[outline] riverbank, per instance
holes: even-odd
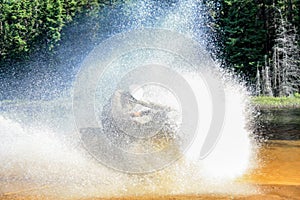
[[[298,94],[294,95],[296,96],[290,97],[276,97],[262,96],[252,97],[251,101],[253,105],[258,107],[261,108],[300,108],[300,95]]]
[[[264,108],[268,109],[269,108],[300,108],[300,94],[298,94],[292,97],[279,97],[259,96],[255,96],[251,97],[251,103],[255,106],[260,108]],[[58,105],[71,105],[73,99],[69,98],[57,98],[59,99],[51,100],[4,100],[0,101],[0,107],[4,108],[9,107],[14,107],[27,106],[27,105],[36,107],[41,106],[46,106],[51,105],[49,106]]]

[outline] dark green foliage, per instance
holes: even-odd
[[[224,45],[223,55],[224,57],[224,61],[230,65],[235,68],[236,71],[240,71],[246,74],[253,75],[255,72],[256,61],[263,61],[264,49],[264,44],[267,42],[265,37],[266,31],[263,26],[264,26],[264,22],[257,17],[259,12],[259,8],[255,1],[224,1],[224,12],[221,14],[220,25],[223,29],[222,34],[222,41]]]
[[[264,65],[265,55],[269,58],[272,57],[273,49],[276,37],[276,30],[278,26],[278,20],[276,21],[280,16],[279,9],[284,17],[297,28],[299,36],[300,30],[300,0],[220,0],[214,1],[202,0],[208,8],[212,21],[212,25],[209,26],[214,30],[213,40],[216,45],[214,51],[215,55],[221,62],[224,67],[228,68],[232,68],[236,71],[241,73],[254,82],[256,72],[256,68]]]
[[[25,51],[25,52],[29,50],[27,43],[34,39],[37,35],[37,30],[41,22],[33,18],[37,16],[37,6],[38,6],[36,1],[32,1],[32,3],[28,1],[6,1],[2,0],[1,4],[1,14],[0,18],[1,24],[0,31],[1,29],[0,48],[1,56],[5,57],[9,53],[15,53]],[[29,32],[28,30],[32,30]]]
[[[97,13],[98,9],[102,6],[110,3],[110,1],[104,0],[0,0],[0,60],[12,58],[16,59],[19,57],[23,58],[30,51],[31,51],[37,43],[39,47],[43,46],[52,49],[57,42],[61,39],[61,31],[65,24],[73,20],[76,14],[79,13],[90,15]]]
[[[276,30],[278,27],[279,9],[286,20],[294,25],[299,35],[300,31],[300,0],[202,0],[206,6],[205,11],[208,15],[207,18],[208,32],[214,34],[210,39],[208,48],[213,52],[215,58],[219,59],[224,67],[230,68],[240,72],[254,82],[257,67],[263,66],[265,62],[265,57],[272,58],[273,50],[276,38]],[[91,17],[99,15],[99,10],[106,5],[112,5],[118,2],[123,2],[119,0],[0,0],[0,62],[9,59],[25,59],[29,52],[38,51],[43,48],[52,50],[61,38],[62,30],[64,26],[74,20],[74,18],[86,15]],[[96,23],[90,26],[98,30],[105,27],[98,27],[102,25],[91,20],[87,23]],[[94,30],[90,30],[91,34]],[[173,2],[174,0],[166,2]]]

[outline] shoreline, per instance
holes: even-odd
[[[296,109],[300,108],[300,98],[298,95],[294,97],[278,97],[260,96],[252,96],[251,99],[251,104],[259,109]]]
[[[255,106],[258,109],[272,109],[276,110],[276,109],[280,110],[281,109],[300,109],[300,105],[299,104],[295,105],[272,105],[262,104],[258,104],[252,103],[251,105]]]

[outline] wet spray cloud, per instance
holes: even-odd
[[[38,104],[19,102],[8,104],[2,103],[3,109],[0,120],[1,140],[0,157],[3,192],[17,192],[16,185],[20,183],[22,188],[28,188],[28,182],[36,187],[47,186],[44,190],[33,191],[38,193],[70,197],[113,196],[153,194],[215,193],[247,194],[255,190],[247,185],[234,183],[235,179],[242,176],[251,166],[250,160],[253,155],[253,143],[249,136],[249,131],[246,126],[247,120],[247,93],[244,87],[224,75],[206,53],[201,54],[206,46],[205,27],[202,18],[205,14],[201,13],[202,5],[199,1],[178,1],[168,4],[163,1],[144,1],[134,1],[111,8],[104,8],[96,18],[84,20],[65,29],[65,39],[57,49],[56,54],[49,62],[55,60],[53,65],[57,65],[57,77],[46,78],[41,87],[23,87],[24,91],[33,91],[31,95],[41,97],[41,93],[47,96],[49,91],[60,96],[63,90],[67,93],[63,98]],[[155,65],[172,66],[181,77],[174,81],[184,79],[193,95],[193,103],[198,105],[198,112],[187,112],[187,116],[197,115],[185,122],[197,120],[198,125],[197,130],[192,132],[193,137],[185,147],[181,159],[163,166],[161,171],[159,166],[149,174],[143,175],[129,174],[116,171],[97,162],[83,147],[76,130],[79,123],[98,126],[97,117],[94,124],[92,118],[84,118],[95,115],[94,109],[101,113],[101,95],[109,98],[113,90],[117,88],[116,82],[139,66]],[[219,127],[213,148],[201,156],[201,151],[212,124],[218,116],[222,116],[222,123],[211,127]],[[94,82],[96,87],[93,87],[92,100],[98,99],[96,106],[92,105],[93,113],[79,107],[89,102],[89,85]],[[141,44],[143,51],[123,51],[132,40],[132,46]],[[97,69],[107,62],[107,67],[100,76],[88,76],[97,74],[88,69]],[[39,56],[32,66],[43,64],[45,69],[50,64]],[[43,78],[30,76],[26,79],[30,85]],[[166,69],[161,67],[149,72],[161,72]],[[147,48],[144,43],[161,48]],[[84,84],[78,84],[78,78],[83,78]],[[80,72],[85,72],[87,68],[87,76],[80,76]],[[215,87],[209,87],[214,81],[218,83]],[[219,95],[218,89],[224,92],[223,96]],[[76,88],[72,100],[71,92]],[[85,90],[77,90],[79,85]],[[47,81],[56,83],[51,86]],[[197,55],[204,55],[199,60]],[[164,82],[167,77],[159,80]],[[159,89],[158,94],[163,95]],[[41,72],[47,74],[47,70]],[[75,103],[79,98],[79,104]]]

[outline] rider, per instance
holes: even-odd
[[[147,135],[149,136],[156,132],[163,127],[167,120],[166,113],[169,110],[166,107],[159,105],[138,100],[132,96],[129,92],[121,90],[116,90],[110,99],[108,104],[104,108],[102,114],[102,122],[104,130],[106,130],[107,134],[110,134],[118,136],[126,134],[132,136],[138,137]]]
[[[126,92],[121,90],[117,90],[114,94],[111,99],[111,114],[114,119],[120,119],[125,120],[129,119],[133,117],[140,117],[146,114],[148,113],[144,111],[134,111],[135,106],[141,102],[139,101],[132,96],[129,92]]]

